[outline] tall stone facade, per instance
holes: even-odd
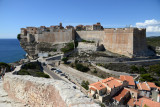
[[[148,53],[149,52],[147,48],[146,39],[146,29],[134,28],[109,28],[103,29],[103,28],[100,24],[101,30],[100,28],[96,30],[86,30],[80,29],[82,30],[76,30],[77,26],[75,29],[72,27],[67,27],[65,28],[61,25],[57,26],[53,26],[49,27],[42,26],[38,28],[32,27],[22,28],[21,31],[21,35],[22,37],[26,36],[27,38],[27,42],[31,42],[42,43],[40,42],[47,43],[58,44],[63,43],[67,43],[72,41],[76,39],[77,40],[79,41],[83,39],[86,40],[94,41],[100,45],[103,45],[107,51],[108,50],[112,52],[130,57],[139,56],[146,56]]]
[[[132,28],[114,28],[108,29],[110,28],[99,31],[76,31],[76,34],[77,38],[81,38],[82,39],[94,41],[100,43],[98,44],[103,44],[105,48],[106,49],[114,53],[116,53],[130,57],[133,57],[135,55],[139,55],[141,56],[146,55],[147,51],[148,51],[146,41],[146,29]]]

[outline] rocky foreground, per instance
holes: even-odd
[[[12,99],[8,97],[8,93],[6,93],[6,92],[3,88],[3,82],[1,78],[0,81],[0,107],[27,107],[27,105],[23,104],[20,102],[15,101]]]

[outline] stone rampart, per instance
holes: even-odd
[[[104,37],[105,33],[104,31],[76,31],[76,36],[82,39],[87,40],[99,42],[103,42],[102,41]]]
[[[4,88],[10,97],[21,102],[29,105],[32,107],[99,107],[99,105],[94,103],[91,99],[86,97],[80,90],[73,88],[74,84],[68,83],[64,81],[51,79],[47,79],[34,77],[29,76],[11,75],[13,74],[9,73],[5,75],[4,82]]]
[[[143,57],[143,53],[147,53],[146,36],[146,31],[145,29],[133,28],[108,28],[101,31],[76,31],[76,36],[79,38],[87,40],[95,41],[100,44],[103,44],[105,48],[106,49],[114,53],[116,53],[130,57],[133,57],[134,53],[136,55],[142,55]]]
[[[73,40],[74,40],[75,36],[75,34],[73,30],[71,29],[69,30],[64,30],[66,31],[61,30],[53,32],[44,32],[41,34],[35,34],[35,38],[36,42],[42,42],[53,43],[57,44],[55,43],[64,43],[69,42]]]
[[[130,30],[129,28],[127,29],[123,28],[125,29],[104,29],[105,35],[103,42],[104,47],[108,50],[112,52],[127,56],[131,57],[133,54],[133,31],[132,27]]]

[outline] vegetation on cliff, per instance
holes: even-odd
[[[11,69],[11,65],[8,64],[3,62],[0,62],[0,71],[2,67],[3,68],[6,68],[6,72],[10,72],[11,71],[10,67]]]
[[[76,41],[74,42],[67,43],[65,47],[60,49],[62,50],[61,51],[65,53],[75,50],[73,49],[76,48],[78,46],[78,42]]]
[[[82,42],[91,43],[96,43],[94,41],[90,41],[82,39],[81,43]]]
[[[31,75],[35,77],[39,77],[50,78],[48,74],[46,74],[42,71],[42,67],[40,66],[41,65],[36,62],[32,62],[27,64],[26,64],[22,66],[20,71],[17,72],[18,75]]]
[[[21,34],[18,34],[17,37],[18,40],[22,39],[21,38]]]
[[[159,46],[160,46],[160,36],[156,36],[158,37],[148,37],[147,40],[147,44],[154,47]]]

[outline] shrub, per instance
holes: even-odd
[[[62,58],[62,62],[63,60],[65,64],[67,63],[68,59],[69,58],[66,57]]]
[[[0,62],[0,68],[3,67],[7,68],[6,69],[6,72],[10,72],[12,70],[10,68],[12,67],[8,64],[3,62]]]
[[[93,73],[97,73],[97,71],[98,70],[94,69]]]
[[[18,34],[17,37],[18,40],[22,39],[21,38],[21,34]]]
[[[54,47],[53,52],[56,52],[58,50],[55,48]]]
[[[44,73],[45,72],[36,72],[36,75],[39,77],[50,78],[50,76],[49,75]]]
[[[78,60],[75,60],[75,64],[79,63],[78,62]]]
[[[139,69],[139,73],[142,74],[146,73],[147,72],[145,68],[144,67],[140,67]]]
[[[75,43],[71,42],[67,44],[66,45],[64,48],[61,48],[61,51],[65,53],[69,52],[73,50],[74,50],[74,44]]]
[[[138,68],[134,65],[132,66],[131,67],[131,71],[136,72],[134,71],[138,71]]]
[[[39,67],[38,63],[31,62],[31,63],[26,64],[22,66],[22,69],[40,69],[40,65]]]
[[[27,70],[23,69],[21,69],[18,73],[17,71],[17,75],[31,75]]]
[[[140,80],[143,81],[147,81],[151,82],[155,80],[151,75],[147,73],[148,74],[141,74],[140,76]]]
[[[96,43],[94,41],[90,41],[82,39],[81,43],[82,42],[91,43]]]
[[[80,71],[85,72],[89,71],[89,68],[85,66],[84,66],[81,64],[76,64],[76,69]]]
[[[87,81],[85,81],[83,80],[81,84],[81,86],[87,90],[89,89],[88,84],[89,86],[89,82]]]
[[[150,72],[154,72],[158,74],[159,76],[160,74],[160,64],[155,64],[157,65],[153,65],[149,66],[149,70]]]

